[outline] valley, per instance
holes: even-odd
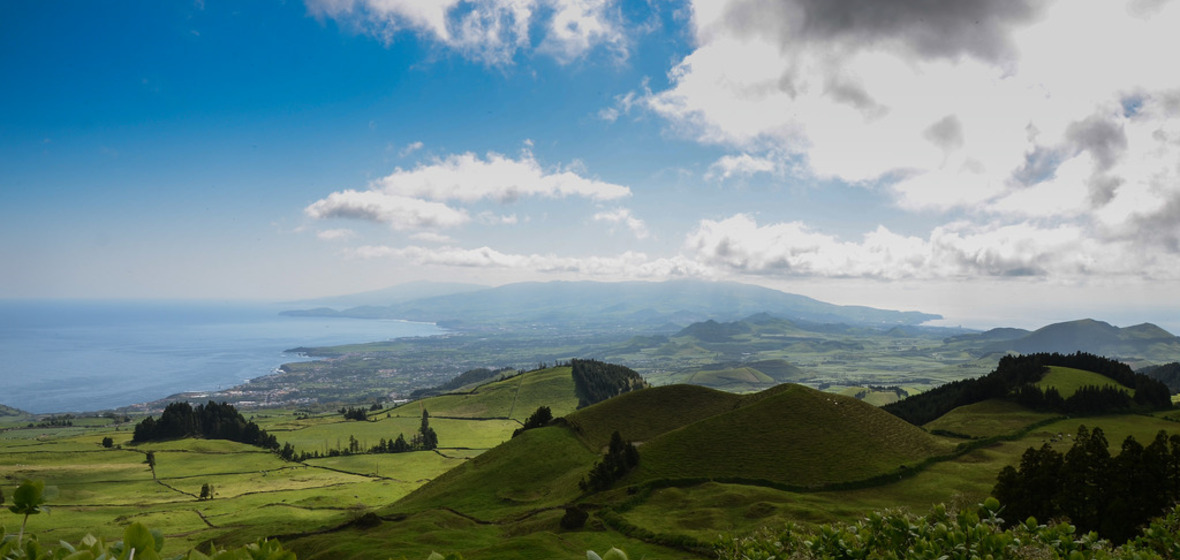
[[[45,539],[76,541],[88,532],[115,540],[128,522],[139,521],[162,531],[171,554],[207,543],[236,546],[274,535],[302,558],[424,557],[435,551],[471,558],[580,557],[586,551],[622,547],[634,556],[653,558],[708,558],[721,540],[789,522],[809,525],[854,520],[871,511],[899,508],[921,514],[938,504],[971,509],[988,497],[1002,467],[1018,464],[1025,449],[1046,445],[1067,452],[1080,425],[1104,430],[1113,455],[1128,435],[1147,443],[1160,431],[1180,434],[1180,413],[1170,410],[1068,418],[1055,412],[1038,412],[1005,399],[989,399],[956,407],[924,426],[913,426],[859,399],[789,383],[745,395],[681,383],[636,390],[581,409],[570,365],[523,371],[505,371],[486,383],[398,406],[370,409],[364,421],[347,420],[338,412],[272,408],[246,414],[281,443],[322,457],[290,461],[253,446],[218,440],[188,439],[130,445],[131,424],[102,417],[72,419],[72,425],[28,427],[12,416],[0,436],[0,475],[7,486],[34,477],[60,489],[51,514],[30,520],[30,531]],[[640,463],[604,492],[587,492],[579,487],[615,432],[638,446]],[[437,450],[400,453],[365,453],[372,445],[417,430],[425,409],[440,440]],[[1078,380],[1107,379],[1095,372],[1053,367],[1039,384],[1066,392]],[[511,436],[540,406],[548,406],[558,421]],[[582,526],[574,527],[564,521],[572,509],[587,514]],[[213,487],[213,499],[199,498],[204,484]],[[143,462],[150,451],[156,466]]]

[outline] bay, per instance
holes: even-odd
[[[283,350],[303,346],[323,346],[442,334],[447,331],[432,324],[387,320],[280,316],[281,307],[264,304],[210,302],[104,301],[0,301],[0,403],[36,413],[104,410],[154,400],[184,391],[208,391],[225,389],[273,372],[278,365],[302,359]]]

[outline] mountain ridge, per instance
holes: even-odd
[[[325,308],[285,311],[284,315],[399,319],[433,322],[454,328],[514,324],[532,324],[606,327],[619,325],[648,328],[669,323],[679,325],[705,320],[732,321],[758,313],[769,313],[797,320],[820,323],[841,323],[882,326],[915,325],[942,318],[935,314],[832,304],[804,296],[748,284],[689,280],[674,280],[663,282],[524,282],[472,291],[426,297],[380,306],[370,305],[339,310]]]

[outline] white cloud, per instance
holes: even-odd
[[[317,238],[324,240],[342,240],[351,238],[356,236],[356,232],[349,229],[330,229],[317,232]]]
[[[1114,276],[1136,274],[1148,268],[1152,274],[1180,278],[1179,259],[1173,256],[1165,260],[1128,251],[1125,242],[1096,242],[1078,227],[1067,225],[1044,227],[1029,223],[980,226],[960,221],[935,228],[926,238],[899,235],[881,226],[858,241],[844,241],[795,221],[759,226],[751,216],[740,214],[720,221],[702,220],[697,229],[686,237],[685,249],[693,260],[730,273],[794,277],[868,278],[885,280],[1031,276],[1077,278],[1096,273]]]
[[[644,93],[636,103],[666,120],[674,131],[701,142],[731,148],[783,165],[796,162],[814,178],[884,189],[901,209],[969,220],[964,225],[935,229],[922,242],[931,274],[1014,274],[1023,272],[1123,274],[1122,262],[1103,253],[1110,251],[1164,255],[1134,260],[1148,274],[1176,275],[1174,253],[1180,253],[1180,76],[1160,66],[1180,47],[1180,4],[1139,0],[1128,3],[1081,0],[951,2],[824,0],[700,0],[693,2],[693,24],[698,47],[670,70],[668,87]],[[882,255],[863,242],[850,243],[828,238],[797,223],[754,228],[756,235],[732,246],[747,249],[748,255],[707,254],[711,262],[768,270],[775,266],[806,273],[887,276]],[[707,178],[769,168],[769,162],[728,156],[710,166]],[[788,244],[780,252],[748,246],[761,238]],[[705,242],[720,221],[697,232],[704,248],[725,249]],[[973,244],[986,241],[999,243],[990,253]],[[1053,254],[1053,248],[1075,252],[1077,259]],[[791,245],[805,240],[824,250]],[[915,253],[895,264],[905,270]]]
[[[707,276],[711,273],[703,266],[681,257],[651,259],[646,254],[628,251],[616,256],[563,257],[552,254],[523,254],[505,253],[486,246],[473,249],[466,249],[454,247],[428,248],[413,246],[398,248],[383,246],[364,246],[353,250],[352,255],[359,258],[391,258],[404,259],[419,265],[430,265],[469,268],[509,269],[521,271],[556,274],[568,273],[602,278],[621,279],[665,278],[693,276]]]
[[[751,156],[750,154],[745,153],[738,155],[724,155],[711,165],[705,175],[705,179],[709,180],[718,179],[728,179],[734,176],[748,176],[758,173],[773,173],[777,167],[776,162],[768,158]]]
[[[358,219],[386,224],[396,230],[406,230],[426,228],[443,228],[459,226],[471,220],[466,211],[453,209],[445,204],[374,191],[345,190],[331,194],[326,198],[312,204],[305,209],[305,213],[313,219],[337,218]]]
[[[318,17],[327,17],[352,24],[387,43],[392,43],[401,32],[414,32],[471,58],[493,65],[510,64],[518,52],[531,48],[530,30],[539,26],[542,30],[540,44],[535,48],[564,64],[577,59],[599,46],[604,46],[618,57],[626,57],[627,39],[614,0],[307,0],[309,12]]]
[[[472,221],[468,209],[451,207],[447,202],[471,204],[486,200],[509,203],[523,197],[561,198],[580,197],[598,201],[612,200],[630,196],[631,192],[628,187],[586,177],[579,161],[564,168],[544,169],[527,150],[518,160],[493,153],[484,158],[469,153],[453,155],[422,164],[410,170],[397,169],[394,173],[372,182],[366,191],[346,190],[333,193],[305,208],[305,214],[314,219],[339,218],[364,220],[387,224],[396,230],[452,228]],[[476,215],[480,223],[511,225],[522,221],[516,214],[500,215],[487,210]]]
[[[403,149],[399,151],[399,156],[405,157],[419,150],[424,147],[424,143],[420,141],[416,141],[406,145]]]
[[[434,232],[419,232],[410,236],[410,238],[419,241],[441,244],[449,244],[454,242],[454,240],[448,236]]]
[[[406,170],[398,168],[395,172],[374,182],[370,187],[388,194],[435,200],[455,200],[469,202],[486,199],[509,203],[518,198],[531,196],[558,197],[578,196],[598,200],[612,200],[629,196],[631,192],[628,187],[585,177],[570,169],[544,169],[528,151],[517,160],[493,152],[482,158],[472,153],[457,154]]]
[[[646,239],[649,235],[646,225],[641,219],[635,218],[629,208],[617,208],[616,209],[597,213],[592,217],[596,221],[602,221],[615,224],[625,224],[638,239]]]

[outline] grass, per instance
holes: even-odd
[[[1071,368],[1056,366],[1049,366],[1049,370],[1045,375],[1036,385],[1039,389],[1046,390],[1051,387],[1056,389],[1063,398],[1068,398],[1083,386],[1112,387],[1128,391],[1130,390],[1109,378],[1093,372]]]
[[[476,418],[510,418],[522,422],[540,406],[549,406],[554,416],[562,416],[575,410],[577,405],[571,367],[557,367],[523,374],[479,386],[472,394],[447,394],[418,401],[393,410],[391,414],[409,416],[418,415],[423,407],[438,416]]]
[[[734,409],[742,400],[741,396],[703,387],[688,385],[671,385],[630,392],[586,408],[568,416],[568,420],[578,426],[579,437],[592,449],[599,449],[609,442],[612,432],[617,430],[625,440],[644,442],[689,423],[707,418]]]
[[[1035,412],[1011,401],[992,399],[956,408],[924,426],[928,431],[941,430],[978,438],[1010,434],[1034,423],[1056,416],[1052,413]]]
[[[382,513],[405,513],[416,512],[446,506],[483,519],[503,517],[539,508],[558,506],[573,500],[580,494],[578,483],[599,455],[588,450],[567,428],[547,427],[527,431],[500,446],[458,466],[391,507],[384,509]]]
[[[747,392],[766,388],[777,383],[774,379],[762,372],[751,367],[742,367],[717,370],[704,370],[696,372],[687,378],[684,382],[735,392]]]
[[[872,406],[854,399],[821,392],[795,385],[774,392],[737,409],[696,422],[646,443],[641,449],[642,464],[626,481],[706,477],[762,479],[786,484],[807,486],[859,480],[896,470],[903,465],[912,465],[928,457],[948,451],[950,446],[917,428]]]

